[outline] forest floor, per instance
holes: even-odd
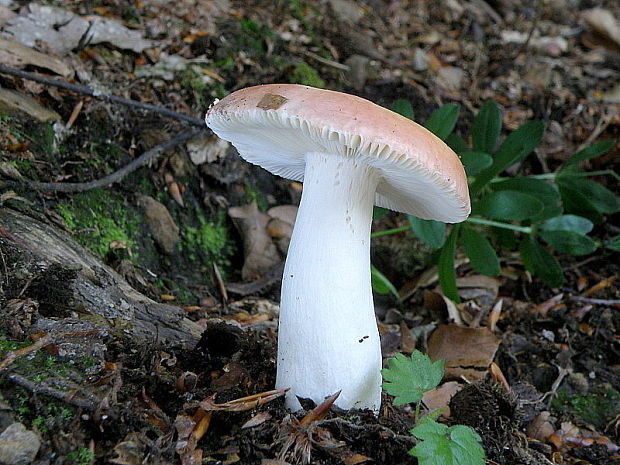
[[[175,308],[203,335],[177,339],[133,337],[131,322],[87,311],[71,290],[79,270],[49,262],[28,252],[32,247],[3,221],[0,226],[0,463],[95,464],[393,464],[419,463],[406,452],[413,447],[414,408],[395,405],[386,393],[379,413],[335,410],[301,421],[308,412],[289,414],[274,387],[280,272],[302,186],[248,164],[199,124],[211,102],[250,85],[289,82],[352,93],[389,108],[402,103],[422,123],[443,104],[454,103],[461,109],[455,132],[468,142],[473,118],[485,102],[494,101],[502,108],[503,137],[528,121],[544,121],[546,130],[536,152],[508,170],[508,176],[552,174],[573,154],[595,142],[620,138],[620,4],[614,0],[418,0],[389,2],[381,0],[150,0],[46,1],[42,4],[0,0],[0,64],[95,90],[72,89],[0,72],[0,209],[23,213],[68,235],[148,298]],[[437,254],[408,231],[372,239],[372,263],[399,291],[399,299],[389,293],[374,295],[384,359],[416,349],[446,360],[446,378],[425,400],[426,406],[445,409],[441,422],[467,424],[480,434],[489,464],[620,464],[620,301],[618,252],[602,247],[584,256],[555,255],[565,275],[561,286],[549,287],[524,267],[514,246],[496,243],[502,271],[495,277],[479,275],[458,249],[456,275],[461,304],[444,300],[437,278]],[[114,174],[142,154],[191,129],[186,139],[108,186],[82,186],[71,192],[26,182],[88,183]],[[620,233],[620,214],[612,208],[595,223],[590,236],[601,243]],[[586,164],[591,171],[620,171],[620,144]],[[375,232],[408,226],[406,215],[388,212],[372,224]],[[103,98],[107,93],[155,106],[149,111]],[[620,183],[611,175],[592,178],[618,196]]]

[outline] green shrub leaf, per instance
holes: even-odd
[[[423,393],[435,388],[440,383],[444,373],[444,360],[439,360],[433,363],[428,356],[415,349],[410,358],[408,358],[402,354],[398,354],[393,358],[388,359],[388,368],[382,370],[382,374],[385,381],[382,386],[387,393],[395,397],[394,401],[394,405],[402,405],[421,401]]]
[[[543,203],[543,208],[535,215],[529,218],[532,222],[539,222],[562,213],[561,200],[560,194],[557,188],[552,184],[544,180],[528,178],[515,178],[491,184],[492,189],[496,191],[503,190],[509,190],[518,191],[535,197]]]
[[[560,186],[580,193],[587,198],[590,204],[601,214],[611,214],[620,210],[620,202],[616,196],[608,189],[597,182],[589,179],[579,178],[568,176],[557,176],[556,181]]]
[[[452,150],[458,154],[463,152],[470,151],[470,149],[466,141],[460,136],[452,132],[444,141]]]
[[[446,231],[446,224],[435,220],[424,220],[409,214],[407,217],[411,225],[411,227],[415,235],[425,244],[432,248],[437,249],[444,245],[446,237],[445,233]]]
[[[546,243],[558,251],[562,253],[573,255],[586,255],[595,251],[597,247],[596,242],[589,237],[573,231],[561,230],[553,230],[549,231],[541,231],[540,236]]]
[[[549,287],[557,287],[561,285],[564,279],[562,268],[558,261],[542,246],[531,236],[527,236],[520,242],[520,257],[526,269],[535,276],[539,276]]]
[[[417,457],[419,465],[485,465],[485,454],[481,444],[481,438],[472,428],[462,425],[455,425],[450,427],[439,423],[426,415],[410,432],[421,441],[409,451],[410,455]]]
[[[602,215],[598,212],[596,208],[583,193],[560,184],[558,187],[560,192],[564,209],[569,213],[584,217],[588,219],[595,224],[599,224],[602,223],[603,219]]]
[[[390,293],[395,296],[397,300],[400,300],[400,296],[396,287],[392,284],[390,280],[371,264],[371,284],[374,291],[380,294],[386,294]]]
[[[397,99],[392,105],[391,109],[395,112],[412,120],[414,119],[414,112],[411,104],[409,100],[403,99]]]
[[[473,195],[478,192],[494,178],[511,165],[521,160],[531,153],[540,144],[545,127],[544,123],[540,122],[528,122],[523,125],[508,135],[495,153],[495,159],[493,165],[481,172],[476,178],[470,190]]]
[[[608,140],[595,143],[583,149],[576,153],[570,158],[566,162],[565,166],[578,163],[584,161],[598,157],[606,153],[615,146],[617,140]]]
[[[456,283],[455,260],[454,262],[457,238],[460,230],[460,225],[456,224],[454,227],[441,250],[438,261],[438,272],[440,285],[445,296],[458,303],[460,302]]]
[[[465,253],[469,257],[471,266],[479,273],[488,276],[497,276],[500,272],[500,262],[491,244],[488,239],[470,227],[463,227],[461,236]]]
[[[425,127],[442,140],[446,139],[452,132],[458,119],[460,108],[455,104],[450,103],[445,105],[434,111],[426,122]]]
[[[483,152],[477,151],[468,151],[460,153],[461,161],[465,168],[466,172],[468,176],[475,176],[482,170],[487,168],[492,165],[493,161],[492,157],[488,154]]]
[[[620,252],[620,235],[616,235],[608,241],[605,245],[605,247],[611,250],[618,252]]]
[[[500,190],[487,194],[474,204],[473,209],[476,214],[486,216],[493,219],[506,221],[517,220],[525,220],[537,215],[544,208],[544,204],[537,198],[531,195],[516,191],[510,190]]]
[[[547,219],[539,228],[546,231],[570,231],[582,234],[588,234],[593,228],[593,223],[586,218],[579,216],[569,214]]]
[[[496,102],[490,101],[483,105],[473,121],[472,128],[472,141],[474,150],[484,152],[488,154],[492,154],[496,146],[501,130],[502,122],[500,109]]]

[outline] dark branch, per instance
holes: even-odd
[[[185,122],[195,126],[200,127],[206,130],[204,121],[201,119],[178,113],[161,106],[140,102],[110,94],[100,92],[92,88],[55,79],[16,69],[0,64],[0,73],[18,77],[67,90],[78,93],[87,95],[105,101],[120,104],[160,114],[176,120]]]
[[[156,156],[180,144],[196,137],[202,133],[206,133],[206,128],[202,130],[192,129],[184,131],[171,139],[151,149],[144,153],[139,157],[112,174],[96,180],[82,183],[51,183],[37,182],[28,180],[10,181],[0,181],[0,188],[5,187],[24,187],[40,191],[63,192],[67,193],[78,192],[104,187],[120,181],[129,174],[147,163]]]

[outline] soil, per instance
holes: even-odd
[[[418,460],[407,453],[417,442],[409,432],[416,422],[412,406],[396,406],[385,392],[380,412],[331,410],[319,416],[310,401],[301,412],[289,413],[275,387],[279,274],[284,255],[281,243],[273,242],[272,266],[250,276],[242,226],[228,215],[228,208],[256,203],[254,220],[274,206],[298,204],[301,188],[242,161],[231,146],[201,165],[192,162],[186,145],[174,148],[106,189],[83,195],[31,189],[15,183],[6,162],[28,179],[44,182],[86,182],[114,172],[142,153],[187,128],[182,122],[0,73],[0,85],[23,93],[59,114],[64,131],[12,109],[0,111],[0,189],[0,379],[0,463],[3,456],[2,430],[20,422],[40,438],[37,454],[21,463],[48,464],[261,464],[416,464]],[[594,7],[607,10],[620,26],[620,6],[615,0],[485,1],[259,1],[117,1],[79,2],[60,0],[46,3],[78,14],[113,18],[156,44],[140,53],[107,43],[82,43],[61,58],[75,69],[74,81],[200,118],[213,99],[245,86],[274,82],[294,82],[353,93],[390,108],[399,99],[409,100],[416,118],[423,122],[439,105],[452,102],[462,108],[455,132],[466,138],[476,109],[491,98],[503,107],[504,135],[528,120],[543,120],[548,127],[539,149],[509,173],[549,174],[584,144],[619,137],[620,114],[611,94],[620,77],[620,38],[588,26],[585,13]],[[602,248],[585,257],[558,256],[566,278],[560,287],[550,288],[527,272],[512,249],[501,248],[502,274],[489,283],[463,262],[456,273],[476,285],[460,287],[464,303],[455,308],[466,325],[489,332],[499,343],[484,362],[474,361],[450,372],[461,390],[440,406],[449,408],[440,421],[470,426],[481,436],[488,464],[620,464],[620,302],[618,253]],[[375,296],[384,360],[399,352],[425,351],[430,333],[454,321],[454,313],[440,297],[436,279],[427,278],[437,256],[410,233],[376,238],[371,261],[406,296],[400,303],[388,294]],[[57,250],[35,245],[6,219],[17,212],[49,227],[73,255],[70,261],[57,260]],[[592,236],[601,242],[619,234],[617,211],[595,226]],[[620,149],[617,145],[605,155],[589,162],[588,169],[619,171]],[[167,80],[149,69],[172,55],[185,63]],[[373,223],[375,231],[407,225],[405,216],[390,212]],[[156,200],[167,213],[157,216],[161,231],[148,222],[143,195]],[[106,299],[124,300],[137,310],[113,314]],[[620,185],[612,175],[595,178],[618,196]],[[21,68],[50,76],[50,70],[36,63]],[[492,325],[489,315],[501,299],[501,315]],[[53,55],[48,45],[37,44],[40,52]],[[77,110],[79,115],[68,129],[66,123]],[[44,336],[49,343],[30,350]],[[18,2],[8,8],[21,15]],[[205,144],[212,151],[215,138]]]

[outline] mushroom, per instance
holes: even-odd
[[[331,394],[342,391],[335,404],[342,409],[365,408],[378,411],[381,400],[381,350],[372,297],[370,262],[370,234],[373,205],[445,222],[462,222],[470,212],[468,187],[463,167],[457,155],[442,141],[427,130],[408,119],[359,97],[337,92],[290,84],[269,84],[241,89],[214,103],[207,112],[206,123],[219,137],[232,143],[244,159],[282,177],[303,182],[302,196],[286,260],[282,283],[278,338],[276,388],[289,388],[285,403],[290,410],[301,409],[299,398],[308,398],[318,404]]]

